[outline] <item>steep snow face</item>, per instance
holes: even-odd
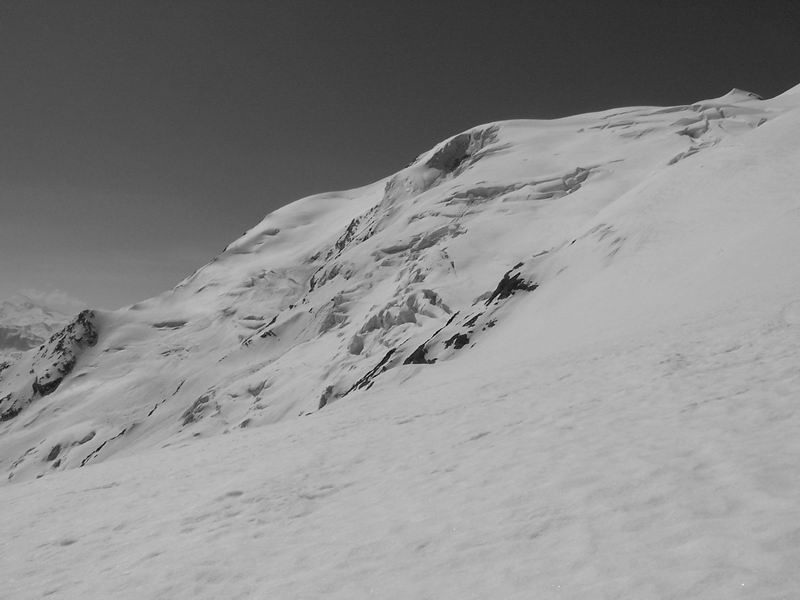
[[[798,157],[791,153],[798,125],[796,96],[789,93],[769,102],[736,90],[721,98],[678,107],[636,107],[548,121],[507,121],[477,127],[438,144],[395,175],[363,188],[309,197],[277,210],[225,249],[221,255],[165,294],[119,311],[86,313],[37,352],[0,372],[0,406],[6,419],[0,426],[0,464],[8,479],[17,481],[181,440],[267,424],[312,413],[361,390],[402,382],[430,369],[452,374],[479,355],[478,365],[502,365],[519,352],[543,352],[542,338],[555,345],[579,344],[588,327],[590,337],[646,326],[654,304],[677,315],[695,314],[724,290],[731,302],[748,294],[743,281],[761,278],[773,283],[774,273],[747,255],[746,247],[776,226],[791,227],[781,216],[797,209],[796,199],[772,193],[767,206],[757,190],[786,190]]]

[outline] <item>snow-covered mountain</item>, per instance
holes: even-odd
[[[53,589],[75,595],[89,589],[108,597],[136,589],[135,597],[304,597],[779,598],[797,592],[797,516],[800,329],[800,86],[768,101],[737,89],[722,97],[677,107],[633,107],[546,121],[506,121],[479,126],[443,141],[394,175],[362,188],[304,198],[273,213],[171,291],[119,311],[84,311],[49,341],[0,373],[0,467],[12,483],[78,467],[97,466],[4,489],[4,502],[24,507],[2,538],[58,546],[62,576],[76,565],[102,562],[112,573],[69,584],[56,576],[30,587],[23,558],[9,566],[20,598]],[[125,517],[91,520],[86,503],[96,500],[148,523],[115,547],[110,531],[125,531]],[[49,533],[33,500],[36,494],[59,498],[58,518],[85,518],[83,534],[66,524]],[[166,571],[150,559],[168,553]],[[239,558],[219,558],[230,545]]]
[[[54,333],[60,329],[70,320],[70,316],[53,307],[21,293],[0,302],[0,362],[10,362],[19,358],[22,353],[41,344]]]

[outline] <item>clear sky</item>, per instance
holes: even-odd
[[[723,94],[735,86],[770,97],[800,83],[800,2],[792,0],[662,2],[541,0],[515,1],[286,1],[4,0],[0,12],[0,299],[22,289],[61,290],[96,307],[115,308],[169,289],[276,207],[311,193],[359,186],[394,172],[441,139],[483,122],[516,118],[547,118],[625,105],[679,104]]]

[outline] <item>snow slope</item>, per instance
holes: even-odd
[[[309,197],[275,212],[172,291],[122,311],[84,313],[47,346],[0,374],[0,460],[12,484],[0,490],[7,517],[0,525],[0,587],[11,597],[247,598],[251,597],[570,598],[790,598],[800,593],[800,503],[798,424],[800,296],[796,259],[800,254],[800,87],[767,102],[737,90],[721,98],[673,108],[637,107],[548,121],[516,121],[484,125],[445,141],[393,176],[359,190]]]

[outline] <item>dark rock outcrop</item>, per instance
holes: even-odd
[[[92,310],[84,310],[75,319],[49,339],[37,357],[41,357],[44,368],[42,374],[36,368],[37,376],[32,386],[34,394],[41,396],[47,395],[55,391],[66,376],[73,370],[79,356],[85,348],[95,346],[99,337],[95,324],[96,315]]]
[[[512,295],[518,290],[529,291],[533,291],[538,288],[538,284],[526,281],[517,273],[510,275],[513,270],[505,273],[503,277],[495,289],[485,303],[488,307],[495,299],[505,299]]]
[[[8,420],[15,417],[27,406],[36,399],[53,393],[73,370],[84,350],[97,344],[98,336],[95,313],[89,310],[84,310],[62,329],[50,337],[38,350],[32,358],[29,374],[33,376],[33,382],[20,389],[12,390],[0,399],[0,421]]]
[[[404,365],[413,364],[433,364],[435,361],[435,359],[429,360],[427,357],[427,348],[425,342],[419,346],[405,359],[403,363]]]

